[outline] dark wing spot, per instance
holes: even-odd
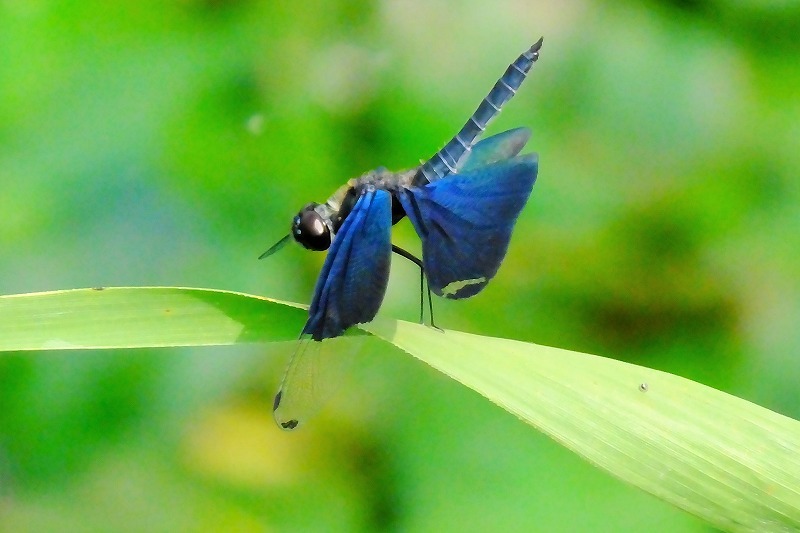
[[[282,391],[278,391],[278,392],[275,396],[273,404],[273,411],[277,410],[280,404],[282,395]]]
[[[290,421],[283,422],[280,424],[282,428],[290,430],[296,428],[298,424],[298,420],[288,420]]]

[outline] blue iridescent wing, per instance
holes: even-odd
[[[477,143],[465,157],[461,161],[458,167],[458,172],[461,173],[467,172],[482,166],[505,160],[515,156],[521,151],[531,136],[531,131],[527,128],[516,128],[495,135],[487,138]]]
[[[391,250],[391,196],[386,190],[367,190],[362,193],[333,240],[314,290],[314,295],[309,311],[309,317],[302,333],[311,335],[314,341],[339,336],[350,326],[372,320],[378,311],[384,296],[388,280]]]
[[[383,190],[369,190],[362,193],[333,240],[316,285],[308,319],[302,333],[307,336],[298,345],[289,363],[273,407],[275,421],[284,429],[291,430],[303,424],[332,393],[354,355],[354,338],[337,338],[350,326],[372,320],[380,307],[388,280],[391,250],[390,230],[391,226],[391,195]]]
[[[538,171],[538,160],[536,154],[529,154],[478,168],[462,174],[454,174],[424,186],[401,189],[397,195],[406,213],[422,240],[424,269],[431,289],[438,295],[453,299],[466,298],[479,292],[496,273],[506,253],[513,227],[531,192]]]

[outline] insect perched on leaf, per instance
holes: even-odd
[[[514,225],[530,194],[537,176],[538,160],[536,154],[518,155],[531,135],[527,128],[513,129],[477,142],[489,122],[516,92],[537,60],[543,40],[539,40],[512,63],[459,132],[429,160],[410,170],[391,172],[382,167],[350,180],[322,204],[308,203],[293,219],[290,233],[264,253],[261,258],[271,255],[293,239],[308,249],[328,252],[315,287],[307,321],[301,333],[302,338],[320,341],[340,336],[352,325],[372,321],[381,305],[387,285],[392,251],[418,264],[431,292],[449,299],[467,298],[480,292],[495,275],[506,253]],[[292,359],[274,405],[276,421],[285,429],[296,428],[314,393],[313,377],[320,362],[319,350],[306,350],[307,340]],[[422,260],[391,243],[391,227],[407,215],[422,241]]]

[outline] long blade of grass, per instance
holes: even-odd
[[[0,351],[61,349],[190,346],[295,340],[304,322],[307,312],[299,305],[225,291],[160,287],[82,289],[4,296],[0,296]]]
[[[734,531],[786,531],[800,529],[800,423],[746,401],[674,375],[605,358],[542,346],[451,331],[443,332],[407,322],[378,319],[362,327],[470,387],[611,474],[696,515],[722,529]],[[293,340],[307,315],[301,306],[231,292],[173,288],[119,288],[100,290],[90,289],[0,297],[0,350],[176,346]]]
[[[363,327],[471,388],[611,474],[708,521],[719,528],[734,531],[794,531],[800,529],[800,423],[762,407],[692,381],[674,375],[602,357],[521,342],[478,336],[452,331],[442,332],[416,324],[395,321],[377,320]]]

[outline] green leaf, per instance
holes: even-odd
[[[783,531],[800,529],[800,422],[725,393],[675,375],[601,357],[549,347],[452,331],[443,332],[404,322],[377,320],[363,327],[473,389],[609,473],[708,521],[717,527],[734,531]]]
[[[542,346],[451,331],[443,332],[415,324],[379,318],[361,328],[382,338],[473,389],[609,473],[702,518],[717,527],[729,530],[792,530],[800,528],[800,423],[751,403],[678,376],[606,358]],[[302,306],[230,292],[174,288],[118,288],[101,290],[87,289],[0,297],[0,350],[180,346],[292,340],[301,328],[306,314]]]
[[[215,345],[249,342],[283,341],[296,339],[306,317],[305,309],[299,305],[232,292],[214,290],[158,287],[132,288],[81,289],[6,296],[0,296],[0,351],[96,348],[124,348]]]

